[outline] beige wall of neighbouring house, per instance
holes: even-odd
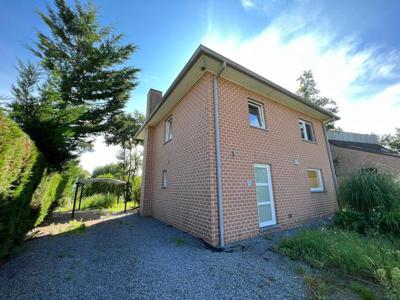
[[[219,82],[219,101],[223,198],[223,218],[225,229],[225,242],[228,243],[257,235],[259,231],[259,223],[254,181],[254,163],[269,164],[271,169],[277,221],[281,228],[291,227],[315,218],[332,214],[337,209],[332,176],[321,122],[246,89],[220,77]],[[173,119],[173,139],[164,145],[164,120],[152,128],[146,129],[143,181],[142,205],[141,209],[143,214],[153,216],[203,239],[214,246],[218,244],[218,217],[216,189],[215,153],[212,74],[206,73],[171,111]],[[250,127],[248,121],[248,98],[262,103],[266,122],[266,130]],[[310,193],[306,168],[321,169],[325,188],[323,193]],[[301,139],[298,121],[299,117],[313,123],[316,139],[316,144]],[[162,189],[162,170],[167,170],[168,184],[167,189]],[[254,183],[250,188],[246,183],[249,179]],[[300,164],[294,164],[295,158]]]
[[[351,172],[362,167],[375,167],[382,170],[390,173],[396,176],[400,176],[400,156],[398,157],[387,155],[345,148],[336,146],[331,144],[331,147],[333,158],[335,161],[335,168],[337,176],[339,181],[345,176]]]

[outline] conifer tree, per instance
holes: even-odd
[[[127,60],[138,48],[131,43],[123,44],[123,34],[114,34],[112,28],[103,26],[99,23],[95,7],[90,3],[84,5],[77,1],[70,7],[65,0],[55,0],[54,7],[47,6],[47,12],[39,12],[39,15],[48,28],[48,33],[38,32],[37,41],[34,46],[30,48],[39,59],[40,72],[30,64],[20,66],[18,83],[12,89],[14,99],[10,105],[10,115],[24,128],[28,128],[33,125],[37,127],[35,132],[27,130],[50,162],[59,165],[78,155],[80,151],[90,148],[95,136],[106,132],[112,127],[112,123],[121,115],[128,99],[131,91],[136,85],[138,69],[127,65]],[[31,105],[41,109],[35,110],[30,109]],[[24,87],[32,83],[31,88]]]

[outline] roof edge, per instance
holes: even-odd
[[[135,136],[136,140],[139,135],[145,128],[153,117],[182,79],[188,72],[202,54],[206,55],[213,59],[220,61],[221,63],[226,62],[227,66],[229,66],[234,69],[247,75],[260,82],[269,86],[274,89],[279,91],[288,96],[331,118],[327,122],[335,121],[340,119],[339,117],[332,113],[306,100],[300,96],[282,87],[254,72],[216,52],[201,44],[199,46],[168,89],[163,96],[161,101],[150,114],[136,134]]]

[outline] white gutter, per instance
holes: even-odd
[[[331,149],[328,138],[327,137],[326,128],[326,124],[331,123],[329,122],[335,121],[335,118],[333,118],[324,122],[323,123],[323,131],[326,145],[329,159],[331,169],[332,177],[334,182],[334,186],[336,197],[336,198],[338,205],[340,211],[341,209],[341,207],[339,199],[338,187],[337,180],[336,176],[335,169],[332,156]]]
[[[220,139],[219,116],[219,110],[218,105],[219,107],[218,90],[218,79],[224,70],[226,66],[226,61],[224,61],[222,65],[220,70],[216,76],[214,76],[213,85],[213,89],[214,119],[215,137],[216,159],[216,168],[217,190],[218,217],[219,235],[219,247],[222,248],[225,246],[224,239],[223,210],[222,197],[221,158],[220,151]]]

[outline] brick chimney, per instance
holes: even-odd
[[[149,117],[151,113],[155,108],[162,100],[162,92],[154,89],[150,89],[147,95],[147,106],[146,117]]]

